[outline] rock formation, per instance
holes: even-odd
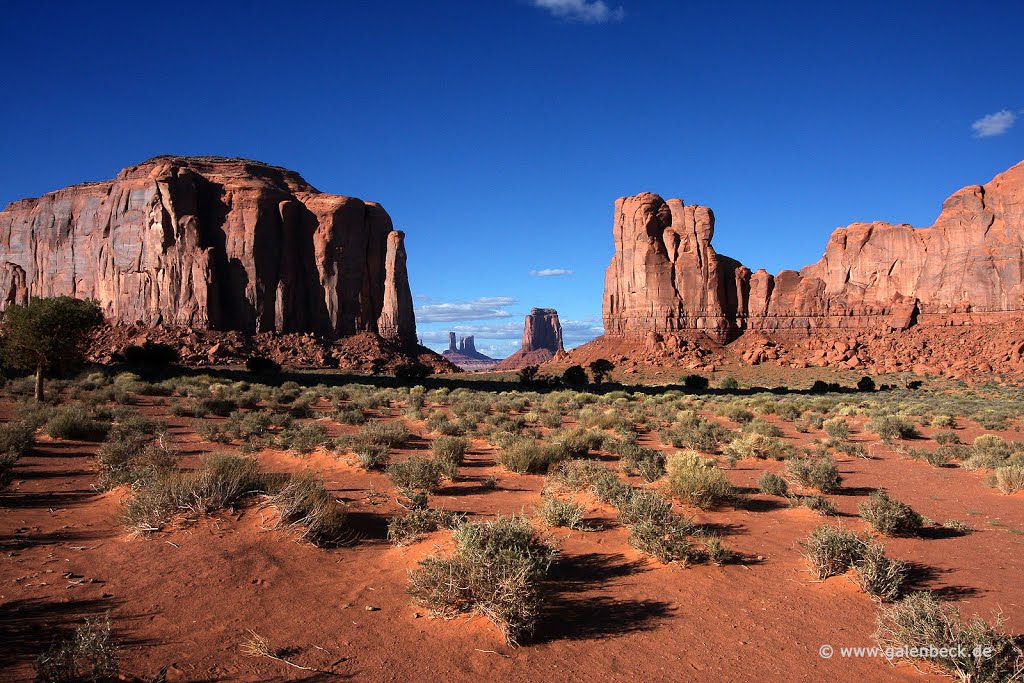
[[[735,260],[717,254],[711,245],[715,218],[710,209],[647,193],[617,200],[613,227],[615,253],[607,270],[603,311],[606,335],[644,340],[648,345],[660,344],[667,333],[695,330],[723,343],[751,330],[778,333],[801,333],[838,328],[903,330],[913,325],[950,325],[989,321],[1020,315],[1024,307],[1024,161],[983,185],[968,186],[947,199],[934,226],[918,229],[905,224],[857,223],[834,231],[821,260],[798,271],[783,271],[774,277],[763,270],[753,272]]]
[[[564,352],[561,327],[556,309],[534,308],[525,318],[522,348],[496,365],[495,370],[512,370],[543,363]]]
[[[27,301],[28,297],[64,295],[97,299],[110,322],[247,333],[313,333],[332,340],[363,332],[374,333],[399,348],[416,350],[416,333],[402,232],[394,230],[389,216],[378,204],[318,191],[296,173],[254,161],[213,157],[160,156],[121,171],[114,180],[72,186],[34,199],[17,200],[0,213],[0,306]]]
[[[456,332],[449,332],[449,348],[441,355],[464,371],[480,371],[492,369],[498,361],[477,351],[475,347],[475,340],[473,335],[460,337],[456,348]]]

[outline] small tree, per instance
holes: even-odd
[[[97,301],[61,296],[52,298],[32,298],[26,306],[12,305],[4,313],[2,354],[6,362],[15,367],[35,370],[35,397],[38,402],[44,399],[44,373],[51,370],[65,368],[83,360],[91,332],[104,321]]]
[[[535,365],[531,365],[520,369],[518,373],[518,379],[520,384],[529,385],[535,381],[539,370],[539,367]]]
[[[580,365],[573,365],[566,369],[562,376],[562,382],[568,386],[583,386],[587,384],[588,378],[585,370]]]
[[[607,376],[615,367],[613,363],[603,358],[600,358],[588,364],[595,384],[601,385]]]

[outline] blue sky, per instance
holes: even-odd
[[[797,268],[819,258],[831,229],[860,219],[931,224],[945,196],[1024,160],[1023,3],[997,0],[980,6],[936,0],[913,2],[656,2],[640,0],[471,0],[447,2],[249,2],[185,5],[142,3],[6,3],[0,25],[0,68],[4,77],[0,113],[0,205],[77,182],[110,178],[121,168],[161,153],[245,156],[292,168],[322,190],[380,201],[407,235],[411,281],[426,343],[443,349],[447,329],[476,334],[478,348],[501,356],[517,348],[523,317],[533,305],[558,308],[571,345],[599,332],[604,271],[610,258],[612,205],[616,197],[648,190],[713,207],[717,216],[715,248],[755,268]]]

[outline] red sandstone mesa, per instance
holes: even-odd
[[[0,213],[0,305],[24,302],[31,296],[67,295],[98,300],[109,322],[257,333],[311,332],[332,340],[369,331],[402,348],[415,348],[417,339],[402,233],[393,229],[390,217],[379,204],[320,192],[292,171],[245,159],[161,156],[121,171],[114,180],[76,185],[40,197],[16,201]]]
[[[561,327],[556,309],[534,308],[525,318],[522,348],[495,366],[495,370],[513,370],[543,363],[564,352]]]
[[[923,229],[880,222],[858,223],[833,231],[821,260],[798,271],[783,271],[774,277],[761,269],[753,273],[739,262],[716,253],[711,245],[715,218],[710,209],[647,193],[619,199],[615,204],[614,231],[615,252],[606,274],[603,314],[606,335],[646,339],[677,331],[700,330],[719,341],[728,341],[749,330],[808,333],[833,328],[905,329],[913,325],[945,325],[987,321],[1018,316],[1024,307],[1024,161],[985,184],[965,187],[947,199],[934,225]]]

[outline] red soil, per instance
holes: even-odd
[[[483,617],[432,620],[406,596],[407,572],[421,556],[449,546],[450,532],[440,531],[407,548],[392,548],[385,539],[386,516],[400,512],[393,488],[384,474],[364,472],[325,452],[305,457],[270,450],[258,456],[267,471],[317,469],[339,498],[347,502],[360,539],[353,546],[324,550],[296,541],[290,532],[273,529],[273,512],[256,504],[145,538],[130,538],[116,520],[123,491],[95,494],[95,445],[45,441],[19,463],[13,484],[0,495],[0,601],[1,679],[31,681],[33,656],[58,632],[108,609],[120,642],[123,672],[149,677],[166,665],[168,681],[419,680],[428,674],[437,680],[628,680],[787,681],[942,680],[903,664],[891,666],[881,659],[820,658],[819,646],[871,646],[876,606],[845,577],[812,583],[796,543],[824,519],[757,493],[747,508],[688,513],[720,532],[726,545],[744,555],[745,563],[726,565],[665,566],[645,558],[626,544],[627,530],[616,525],[614,511],[588,499],[591,518],[606,526],[602,532],[552,531],[562,550],[554,571],[553,592],[533,644],[511,649]],[[933,588],[967,614],[1004,610],[1010,632],[1024,632],[1024,566],[1022,494],[1007,497],[984,485],[980,474],[905,460],[883,447],[870,447],[876,459],[839,459],[845,493],[832,497],[848,527],[863,529],[855,509],[871,489],[883,487],[933,520],[961,519],[976,530],[964,535],[938,530],[922,537],[886,541],[891,555],[921,564],[921,587]],[[542,477],[511,474],[495,466],[490,446],[476,440],[458,481],[432,498],[432,504],[483,518],[528,510],[538,503]],[[287,659],[314,672],[239,651],[251,629],[288,651]],[[203,451],[225,449],[202,441],[189,430],[189,419],[168,417],[178,446],[193,458]],[[745,460],[727,473],[735,484],[752,487],[761,470],[781,470],[782,463]],[[499,490],[488,491],[479,484],[489,473],[500,477]],[[810,439],[779,422],[794,445]],[[418,439],[405,453],[428,449],[430,439]],[[164,415],[162,406],[148,405],[141,412]],[[857,433],[854,439],[870,443],[875,437]],[[352,428],[329,424],[335,433]]]

